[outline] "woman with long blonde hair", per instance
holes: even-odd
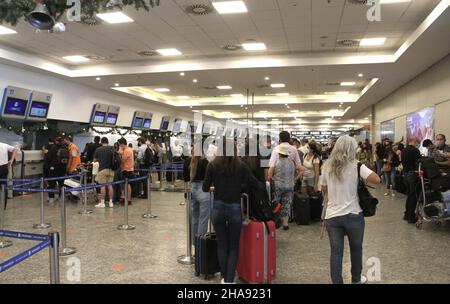
[[[322,190],[327,200],[324,212],[324,219],[329,238],[331,250],[330,264],[331,279],[334,284],[343,284],[342,271],[342,263],[344,248],[344,237],[347,235],[350,247],[351,255],[351,265],[352,283],[356,284],[360,283],[364,283],[368,280],[361,275],[362,271],[363,243],[365,223],[361,208],[359,204],[358,189],[358,175],[365,181],[377,184],[381,183],[379,176],[362,163],[358,174],[357,143],[354,138],[346,135],[338,139],[329,158],[324,164],[322,174]]]

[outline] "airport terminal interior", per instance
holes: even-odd
[[[359,284],[450,284],[450,120],[450,0],[82,0],[0,1],[0,284]]]

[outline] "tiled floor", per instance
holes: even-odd
[[[145,201],[137,201],[129,208],[129,222],[137,227],[135,231],[118,231],[117,226],[123,223],[123,206],[112,209],[97,210],[91,215],[78,215],[79,206],[69,203],[67,209],[68,235],[68,245],[76,247],[77,253],[70,257],[61,257],[61,283],[77,283],[69,281],[74,259],[81,263],[81,283],[219,283],[218,278],[207,282],[193,276],[193,266],[186,266],[177,263],[177,257],[185,253],[186,244],[185,223],[185,207],[178,205],[183,199],[183,194],[159,192],[154,191],[153,196],[153,212],[158,215],[157,219],[146,220],[140,216],[146,210]],[[423,230],[418,230],[413,226],[402,221],[404,197],[400,195],[395,198],[383,198],[381,189],[376,192],[382,201],[378,215],[367,220],[364,248],[365,261],[372,257],[379,259],[381,268],[381,283],[450,283],[450,224],[438,228],[433,224],[426,224]],[[277,237],[278,254],[277,259],[278,283],[329,283],[329,246],[327,238],[319,241],[320,223],[307,226],[294,226],[288,231],[279,231]],[[39,219],[39,208],[38,195],[17,197],[10,204],[6,212],[5,229],[38,233],[45,233],[49,231],[37,231],[31,228]],[[49,262],[48,251],[46,250],[0,275],[0,283],[49,283]],[[32,246],[34,242],[13,240],[15,246],[0,250],[0,262],[5,260]],[[53,224],[52,230],[60,230],[59,205],[46,206],[46,221]],[[348,283],[350,266],[347,246],[344,266],[345,278]],[[370,271],[370,267],[366,264],[364,272]]]

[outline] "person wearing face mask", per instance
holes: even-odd
[[[404,179],[407,189],[407,198],[405,208],[404,220],[412,224],[416,223],[417,219],[416,216],[417,196],[416,192],[417,186],[419,181],[417,172],[418,168],[419,159],[421,158],[421,154],[418,148],[420,145],[420,141],[416,138],[412,138],[409,143],[407,147],[403,150],[401,158],[403,167]]]
[[[431,149],[429,149],[428,155],[434,158],[435,162],[440,165],[443,166],[450,166],[450,158],[448,157],[450,152],[450,147],[446,143],[446,139],[445,135],[441,134],[436,135],[435,147]]]

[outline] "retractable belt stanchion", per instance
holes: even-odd
[[[147,185],[148,192],[147,199],[147,213],[145,213],[141,216],[144,218],[148,219],[152,219],[157,218],[157,216],[152,214],[151,211],[151,180],[152,182],[151,170],[148,174]]]
[[[82,190],[83,194],[83,210],[79,211],[79,214],[84,215],[89,215],[93,213],[93,211],[87,209],[87,174],[84,174],[82,178],[84,185],[84,190]]]
[[[61,192],[60,200],[61,224],[61,236],[62,248],[60,248],[60,256],[67,256],[76,253],[76,249],[71,247],[67,247],[67,237],[66,216],[65,195],[65,187],[63,186]]]
[[[0,230],[3,230],[4,224],[4,212],[6,201],[6,197],[5,188],[6,190],[5,184],[2,184],[1,186],[0,201]],[[3,237],[0,237],[0,248],[4,248],[12,246],[13,243],[12,242],[8,240],[4,240]]]
[[[163,186],[163,181],[166,177],[166,168],[165,164],[161,163],[160,168],[160,179],[159,190],[157,191],[163,191],[165,190]]]
[[[191,219],[190,221],[191,215],[191,201],[192,195],[191,191],[188,191],[187,196],[186,212],[187,242],[187,247],[186,254],[187,255],[178,257],[178,263],[185,265],[189,265],[194,264],[194,259],[192,255],[192,246],[191,225]]]
[[[124,214],[124,218],[125,224],[121,225],[118,226],[118,229],[121,230],[134,230],[135,228],[135,226],[129,224],[128,219],[128,190],[129,180],[127,179],[125,179],[124,192],[124,208],[125,206]]]
[[[49,223],[44,223],[44,191],[41,191],[40,194],[40,223],[33,226],[34,229],[47,229],[51,227],[51,224]],[[44,178],[41,178],[40,186],[42,190],[43,188],[44,190]]]
[[[58,232],[50,232],[49,235],[50,241],[51,243],[49,247],[50,272],[50,283],[53,284],[60,284],[59,260],[59,236]]]

